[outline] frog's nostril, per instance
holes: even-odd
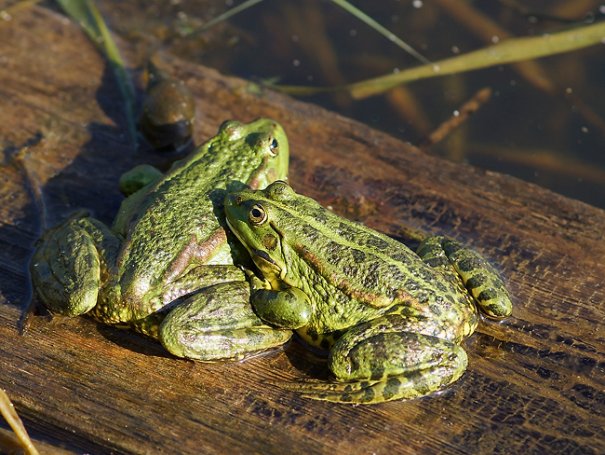
[[[240,196],[236,194],[228,194],[226,200],[227,205],[232,206],[237,206],[241,204],[242,200],[241,196]]]

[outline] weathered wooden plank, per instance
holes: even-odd
[[[469,372],[445,393],[409,402],[396,402],[370,407],[355,407],[305,400],[271,383],[324,373],[321,361],[294,342],[285,349],[241,363],[202,364],[170,358],[159,345],[140,336],[101,325],[85,318],[48,320],[36,317],[27,336],[19,337],[15,328],[27,287],[24,267],[41,224],[22,170],[7,159],[0,172],[0,385],[5,388],[36,437],[64,441],[71,448],[93,452],[272,453],[289,447],[293,453],[495,453],[605,453],[605,337],[602,330],[605,313],[605,273],[605,212],[512,178],[438,160],[384,134],[318,108],[269,92],[256,94],[242,81],[166,56],[173,73],[184,80],[195,94],[200,114],[196,127],[199,141],[213,134],[225,118],[276,117],[287,128],[292,150],[291,181],[294,187],[345,214],[394,236],[402,236],[402,226],[449,234],[472,245],[500,267],[515,300],[514,315],[502,323],[484,322],[466,346],[470,359]],[[77,28],[42,8],[33,8],[0,25],[0,138],[7,157],[15,146],[31,143],[25,163],[32,177],[42,186],[49,223],[53,223],[78,207],[90,207],[102,220],[110,221],[119,203],[117,176],[136,162],[162,159],[154,155],[129,150],[117,91],[102,59]]]

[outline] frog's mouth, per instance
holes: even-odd
[[[253,249],[255,250],[250,250],[253,260],[256,265],[270,284],[272,289],[280,289],[280,282],[282,282],[286,274],[286,268],[282,266],[272,259],[266,251],[259,249]]]

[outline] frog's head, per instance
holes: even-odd
[[[282,202],[296,195],[289,185],[283,181],[276,181],[263,190],[253,190],[249,189],[228,194],[225,200],[225,211],[227,223],[232,231],[249,252],[255,264],[274,289],[280,288],[279,283],[285,280],[288,270],[283,248],[284,235],[279,226],[280,211],[274,202]]]
[[[242,169],[254,169],[246,183],[252,188],[263,188],[274,181],[287,178],[289,159],[289,148],[287,136],[280,124],[273,120],[266,118],[261,118],[247,124],[232,120],[227,121],[222,124],[216,137],[218,145],[224,150],[225,144],[233,153],[229,154],[230,159],[237,161]]]

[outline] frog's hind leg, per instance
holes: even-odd
[[[476,302],[487,315],[494,318],[500,318],[508,316],[512,313],[512,304],[508,293],[496,270],[477,252],[465,247],[455,240],[439,236],[426,238],[418,247],[417,254],[428,264],[433,267],[439,268],[446,273],[448,268],[452,268],[460,278]]]
[[[35,290],[44,304],[52,313],[70,316],[76,316],[87,312],[96,306],[103,268],[106,266],[104,258],[99,253],[99,249],[106,251],[119,248],[119,241],[104,224],[80,212],[61,224],[47,231],[37,243],[30,265],[31,275]]]
[[[281,345],[288,341],[292,335],[291,330],[281,330],[265,325],[252,310],[250,303],[250,285],[245,281],[222,283],[207,287],[200,292],[191,295],[172,309],[165,318],[159,327],[159,338],[165,348],[175,356],[209,362],[221,360],[239,360]]]
[[[446,340],[414,332],[384,331],[389,324],[386,319],[381,318],[353,328],[339,339],[330,353],[329,362],[330,368],[336,377],[336,382],[289,384],[285,388],[296,391],[309,398],[334,402],[358,404],[371,404],[400,399],[412,399],[437,391],[457,380],[465,371],[467,364],[467,356],[462,347]]]

